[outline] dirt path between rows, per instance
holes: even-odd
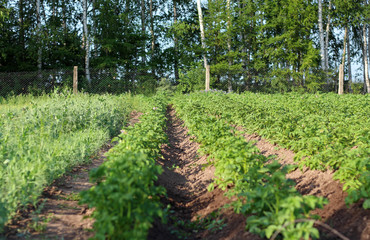
[[[342,184],[333,180],[333,171],[322,172],[306,168],[302,170],[297,169],[287,175],[287,178],[293,179],[297,183],[296,188],[302,195],[309,195],[322,196],[328,199],[329,203],[322,209],[315,210],[313,213],[321,216],[322,221],[340,232],[350,239],[357,240],[370,240],[370,210],[364,210],[362,207],[362,201],[349,207],[345,206],[345,197],[348,195],[342,189]],[[260,150],[263,155],[268,156],[275,155],[281,164],[295,164],[294,159],[294,152],[286,149],[280,148],[275,144],[271,144],[266,140],[255,134],[243,134],[247,141],[255,141],[255,146]],[[332,234],[327,231],[322,231],[320,239],[337,239]],[[237,127],[238,130],[243,131],[242,127]]]
[[[162,151],[163,158],[158,161],[163,167],[164,171],[157,183],[167,188],[168,197],[162,199],[163,204],[171,206],[168,223],[164,224],[156,221],[149,235],[149,240],[170,239],[237,239],[256,240],[261,238],[245,231],[246,218],[233,212],[230,208],[226,210],[223,206],[232,201],[224,197],[224,192],[217,188],[211,192],[206,191],[206,187],[212,181],[214,169],[211,165],[204,169],[203,165],[207,163],[206,157],[198,157],[197,152],[199,145],[195,142],[191,141],[191,137],[187,135],[187,129],[183,127],[183,122],[176,117],[173,109],[169,108],[168,113],[167,134],[169,138],[169,144],[163,146]],[[297,183],[296,188],[302,195],[313,195],[327,197],[330,203],[323,208],[313,212],[321,217],[321,221],[353,240],[370,240],[370,210],[361,209],[361,202],[350,207],[346,207],[344,200],[347,195],[342,189],[342,185],[337,181],[333,181],[333,171],[322,172],[306,169],[302,171],[298,169],[286,175]],[[281,164],[294,164],[294,152],[279,147],[255,135],[243,134],[247,141],[253,141],[262,154],[266,156],[276,155]],[[333,240],[338,238],[331,232],[317,225],[320,232],[320,239]],[[210,222],[217,223],[215,228],[210,228]],[[208,219],[203,222],[196,219]]]
[[[45,188],[40,200],[40,204],[37,209],[32,208],[27,211],[20,212],[14,219],[12,223],[7,225],[5,239],[61,239],[65,240],[74,239],[83,240],[91,238],[94,234],[92,228],[94,221],[90,216],[93,210],[87,208],[78,204],[79,194],[82,190],[87,190],[93,186],[89,181],[89,171],[100,166],[106,160],[105,153],[114,146],[108,142],[92,159],[90,163],[83,165],[74,167],[71,171],[61,178],[56,180],[50,186]],[[133,125],[139,121],[140,113],[133,111],[130,116],[129,125]]]
[[[170,205],[167,223],[163,223],[159,220],[155,221],[148,235],[148,240],[196,239],[223,240],[261,240],[258,236],[245,231],[246,218],[239,214],[234,213],[232,209],[222,207],[232,201],[224,196],[224,192],[217,188],[211,192],[207,192],[207,187],[214,177],[214,167],[207,164],[207,157],[198,155],[199,144],[192,141],[182,121],[176,117],[175,111],[169,106],[167,114],[168,119],[166,132],[170,142],[162,146],[161,152],[164,157],[157,162],[163,167],[164,172],[159,176],[157,184],[164,186],[167,190],[167,197],[161,198],[164,206]],[[113,146],[107,145],[93,158],[91,163],[76,167],[68,174],[47,188],[40,200],[41,204],[39,210],[20,213],[12,224],[8,225],[6,239],[87,239],[94,234],[92,230],[93,219],[87,217],[91,214],[92,210],[78,204],[78,192],[88,189],[93,185],[88,180],[88,172],[105,161],[104,153]],[[324,209],[314,211],[321,216],[323,221],[349,238],[355,240],[370,240],[370,210],[363,210],[360,203],[347,208],[344,202],[346,195],[342,190],[342,185],[332,179],[332,171],[322,172],[306,169],[302,172],[298,169],[286,176],[296,181],[298,190],[303,194],[308,194],[327,197],[330,202]],[[256,135],[243,134],[247,141],[255,141],[255,144],[265,156],[276,155],[282,164],[293,164],[294,152],[280,148]],[[322,230],[320,239],[338,239],[328,231]],[[140,114],[135,113],[131,115],[130,125],[136,123]]]
[[[261,238],[245,231],[245,217],[234,213],[232,209],[223,208],[224,205],[231,202],[228,198],[224,197],[224,192],[217,188],[211,192],[207,192],[207,187],[214,177],[214,166],[204,166],[207,162],[207,156],[199,157],[197,152],[199,147],[198,143],[191,141],[191,137],[187,135],[187,129],[183,126],[183,122],[176,117],[175,112],[172,108],[168,108],[167,134],[169,139],[169,144],[164,145],[161,150],[164,159],[158,159],[158,163],[163,166],[164,172],[159,177],[158,183],[166,188],[168,197],[161,200],[166,205],[170,204],[171,208],[169,212],[168,223],[164,224],[159,221],[155,222],[153,227],[150,231],[148,239],[152,240],[191,239],[225,239],[223,240],[236,239],[257,240]]]

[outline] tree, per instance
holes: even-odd
[[[155,42],[154,25],[153,8],[153,0],[150,0],[150,8],[149,6],[150,12],[150,23],[151,41],[151,53],[152,71],[153,76],[155,73],[155,65],[153,64],[155,51]]]
[[[346,49],[347,37],[348,31],[348,27],[346,24],[345,29],[343,44],[343,48],[342,59],[339,69],[339,73],[338,88],[338,93],[339,95],[343,94],[344,88],[344,69],[345,59]]]
[[[206,50],[205,38],[205,34],[203,20],[203,15],[202,11],[201,4],[200,0],[197,0],[197,6],[199,19],[199,23],[201,36],[202,47],[204,51],[203,56],[204,63],[206,75],[205,79],[205,89],[207,92],[210,88],[210,68],[207,61]]]
[[[329,42],[329,38],[330,28],[331,18],[330,13],[332,6],[331,0],[329,0],[329,3],[327,19],[326,29],[325,42],[325,50],[324,48],[325,54],[324,52],[325,58],[325,69],[328,70],[329,66],[329,58],[328,54]],[[327,80],[327,84],[329,84],[328,82],[328,78]]]
[[[179,75],[178,58],[178,39],[175,31],[174,38],[174,69],[175,81],[178,81],[179,79]],[[173,11],[174,23],[176,26],[177,22],[177,5],[176,0],[173,0]]]
[[[83,35],[85,50],[85,75],[89,86],[91,86],[90,71],[90,49],[89,38],[87,22],[88,17],[87,16],[87,0],[83,0]]]
[[[368,45],[367,47],[366,28],[366,24],[364,24],[363,27],[363,50],[364,68],[364,77],[365,77],[364,81],[366,85],[366,92],[369,93],[370,93],[370,84],[368,70],[368,62],[367,51]]]
[[[323,27],[322,12],[322,0],[318,0],[318,23],[319,27],[320,43],[320,47],[321,63],[321,67],[323,71],[326,71],[326,67],[325,65],[326,59],[325,50],[324,33]]]
[[[347,44],[347,56],[348,72],[348,79],[347,92],[352,92],[352,76],[351,59],[351,48],[350,37],[348,37]]]
[[[162,49],[162,62],[167,62],[170,64],[164,64],[163,68],[169,68],[165,65],[172,67],[168,71],[174,71],[175,80],[176,84],[179,83],[179,79],[185,74],[190,71],[193,71],[193,66],[198,66],[198,62],[203,58],[202,54],[201,37],[199,33],[199,18],[197,10],[197,3],[195,2],[183,0],[177,0],[175,1],[171,1],[172,14],[170,16],[173,23],[168,30],[168,34],[164,36],[169,37],[172,44],[166,49]],[[162,42],[169,41],[165,38],[162,38]]]
[[[1,0],[0,3],[0,27],[1,27],[5,19],[8,18],[8,14],[9,12],[7,8],[6,7],[6,2],[5,0]]]
[[[212,72],[212,88],[242,91],[246,90],[274,92],[332,90],[329,86],[331,79],[329,68],[333,69],[347,61],[341,70],[342,82],[339,89],[344,89],[344,72],[348,72],[349,84],[347,88],[350,92],[351,72],[351,62],[362,55],[363,49],[363,23],[368,24],[368,0],[320,0],[316,1],[298,0],[221,0],[203,1],[203,8],[200,1],[168,0],[83,0],[80,4],[74,1],[60,0],[10,0],[0,0],[0,43],[1,47],[0,71],[51,69],[74,65],[85,65],[86,83],[105,85],[95,77],[90,76],[98,69],[98,76],[109,71],[112,75],[112,81],[125,91],[140,92],[155,88],[161,77],[170,78],[174,84],[182,83],[202,70],[198,68],[204,64],[206,76],[206,90],[210,88],[210,72]],[[344,34],[347,28],[346,41],[343,41],[343,34],[330,34],[342,30]],[[368,37],[366,33],[367,57],[369,50]],[[8,12],[9,18],[4,18],[3,12]],[[323,89],[326,81],[328,87]]]
[[[231,11],[230,0],[227,0],[227,30],[228,34],[227,41],[228,50],[228,54],[231,55],[231,41],[232,37],[231,22]],[[232,59],[230,55],[228,58],[229,69],[228,70],[228,92],[232,92],[232,76],[231,72],[232,64]]]
[[[146,46],[145,35],[146,30],[145,15],[145,0],[141,0],[141,23],[142,35],[144,39],[143,38],[143,42],[142,58],[143,64],[146,65]]]
[[[40,4],[41,6],[40,0],[37,0],[36,3],[36,8],[37,28],[37,32],[36,30],[39,45],[38,47],[37,54],[38,58],[37,59],[37,67],[39,71],[40,72],[42,68],[42,58],[41,35],[41,17]]]
[[[343,94],[344,90],[344,76],[345,60],[345,56],[347,48],[347,44],[348,40],[347,39],[349,34],[348,31],[350,26],[354,26],[362,21],[361,17],[363,8],[360,1],[344,0],[334,0],[333,3],[334,10],[333,12],[334,18],[334,22],[337,27],[344,29],[343,46],[342,55],[340,60],[341,62],[339,71],[338,88],[338,94]]]

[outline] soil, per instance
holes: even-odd
[[[158,162],[166,169],[159,179],[158,183],[166,187],[168,194],[168,198],[163,198],[162,203],[171,205],[170,220],[166,225],[157,220],[149,235],[150,240],[161,239],[261,239],[257,236],[245,231],[246,218],[233,212],[230,208],[223,207],[232,201],[224,196],[224,192],[217,188],[211,192],[205,191],[206,187],[211,181],[214,170],[212,166],[202,167],[207,161],[205,157],[198,157],[196,153],[199,145],[191,140],[181,120],[177,119],[173,110],[169,109],[168,116],[167,133],[169,137],[169,144],[162,148],[163,159]],[[316,226],[320,231],[320,239],[341,239],[333,232],[337,231],[349,239],[357,240],[365,240],[370,239],[370,210],[364,210],[361,206],[361,202],[347,207],[344,200],[347,195],[342,189],[342,185],[337,181],[333,180],[333,171],[321,172],[304,168],[302,172],[299,168],[288,174],[287,178],[293,179],[296,183],[296,189],[303,195],[309,195],[322,196],[328,199],[329,203],[322,209],[315,210],[311,213],[321,216],[321,220]],[[244,133],[245,140],[255,142],[255,146],[259,149],[261,154],[268,156],[275,155],[281,164],[295,164],[294,159],[295,154],[291,151],[270,143],[255,134],[249,135]],[[209,225],[194,229],[194,225],[203,225],[199,219],[205,219],[222,220],[220,228],[215,230],[209,229]],[[190,227],[178,222],[196,222]],[[329,230],[323,227],[322,225],[328,226]],[[244,132],[241,127],[236,128]]]
[[[169,140],[169,144],[164,145],[161,150],[164,159],[158,159],[158,163],[163,166],[164,172],[159,176],[158,183],[167,189],[167,197],[162,198],[163,205],[171,205],[169,213],[168,223],[164,224],[159,220],[155,222],[153,227],[149,233],[148,240],[179,239],[220,239],[227,240],[236,239],[257,240],[261,238],[245,231],[245,223],[246,219],[243,215],[234,213],[231,208],[223,207],[233,201],[224,196],[223,190],[217,188],[211,192],[207,191],[207,186],[211,183],[214,176],[214,167],[208,164],[207,156],[198,156],[199,144],[193,141],[189,135],[187,135],[188,130],[183,126],[183,122],[177,118],[174,110],[169,107],[167,115],[168,120],[167,125],[167,133]]]
[[[333,180],[333,171],[329,170],[325,172],[318,171],[305,168],[301,171],[298,167],[296,170],[288,174],[287,178],[293,179],[296,183],[296,189],[303,195],[312,195],[326,197],[330,202],[322,209],[318,209],[312,212],[312,213],[320,216],[322,221],[338,231],[348,238],[355,240],[370,240],[370,210],[364,210],[362,207],[362,202],[346,207],[345,200],[347,193],[343,191],[343,185],[338,181]],[[270,143],[256,134],[252,134],[252,135],[244,133],[244,136],[247,141],[254,141],[256,146],[264,156],[268,156],[275,155],[281,164],[296,164],[294,161],[295,152],[279,147],[278,145]],[[322,231],[320,235],[320,239],[339,239],[330,232],[318,227]],[[243,131],[241,127],[237,129]]]
[[[100,166],[106,160],[105,153],[114,145],[108,142],[91,160],[88,164],[74,167],[71,171],[64,176],[54,181],[50,186],[45,188],[38,205],[36,208],[31,206],[27,210],[19,211],[11,223],[6,226],[4,239],[62,239],[66,240],[71,239],[88,239],[94,235],[92,228],[94,221],[89,217],[94,209],[89,209],[84,205],[78,205],[78,195],[81,191],[89,189],[93,186],[89,181],[89,171]],[[139,117],[141,113],[133,111],[130,116],[129,125],[133,125],[139,121]]]
[[[157,184],[164,186],[167,190],[167,196],[162,196],[161,200],[164,206],[168,206],[167,217],[168,221],[164,223],[160,219],[156,220],[149,232],[148,239],[153,240],[192,239],[229,240],[233,239],[258,240],[262,238],[245,231],[246,217],[236,213],[230,208],[225,207],[234,200],[224,196],[224,191],[217,188],[211,192],[207,191],[207,187],[214,177],[214,167],[208,163],[207,156],[198,156],[199,144],[193,141],[181,120],[177,118],[174,110],[169,106],[167,114],[167,134],[170,142],[162,146],[161,151],[163,158],[158,160],[164,171],[159,177]],[[91,214],[93,210],[79,205],[76,197],[80,191],[90,188],[92,184],[88,182],[88,172],[103,163],[105,159],[104,154],[112,145],[107,145],[96,156],[90,164],[76,167],[70,173],[54,182],[50,187],[46,188],[40,200],[41,204],[37,210],[31,208],[18,214],[13,223],[7,226],[6,239],[87,239],[94,234],[92,230],[93,220],[87,217]],[[323,196],[329,199],[329,204],[322,209],[313,211],[320,216],[322,222],[337,230],[350,239],[358,240],[365,240],[370,239],[370,210],[362,209],[361,202],[348,208],[344,202],[346,195],[342,190],[342,185],[337,181],[333,181],[333,171],[322,172],[305,169],[301,172],[298,168],[287,176],[295,181],[297,190],[304,195],[310,195]],[[281,164],[293,164],[294,153],[269,142],[254,134],[253,135],[243,134],[247,141],[254,141],[261,153],[266,156],[275,155]],[[321,239],[339,239],[331,232],[317,225],[320,230]],[[136,123],[138,119],[139,113],[132,113],[130,125]],[[236,128],[243,131],[241,127]]]

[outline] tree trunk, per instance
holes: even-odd
[[[366,26],[368,35],[368,39],[367,43],[368,47],[368,52],[367,54],[369,62],[370,60],[370,29],[369,24],[368,24],[370,20],[370,16],[367,16],[367,20],[366,18],[367,23]],[[369,4],[369,0],[366,0],[366,6],[367,8]]]
[[[178,61],[178,40],[175,32],[174,35],[174,68],[175,80],[177,81],[179,78]],[[174,23],[176,26],[177,22],[177,7],[176,0],[173,0],[173,4],[174,18]]]
[[[53,1],[52,4],[52,15],[54,19],[57,19],[58,15],[57,17],[57,5],[56,1]],[[54,92],[55,86],[55,75],[56,75],[54,71],[52,71],[51,78],[51,88]],[[56,44],[56,39],[54,38],[52,38],[52,42],[51,43],[52,49],[56,49],[57,43]]]
[[[346,46],[348,30],[348,26],[346,24],[345,28],[345,32],[343,44],[344,45],[343,48],[342,61],[341,66],[339,72],[338,90],[338,94],[340,95],[343,94],[344,90],[344,68],[345,64]]]
[[[56,17],[56,3],[54,0],[52,3],[52,16],[55,17]]]
[[[203,56],[206,73],[205,89],[207,92],[210,88],[210,68],[207,61],[206,52],[205,33],[204,31],[203,18],[200,0],[197,0],[197,6],[199,18],[200,29],[201,35],[201,39],[202,47],[204,51]]]
[[[41,78],[42,60],[42,46],[41,41],[42,43],[41,34],[41,19],[40,4],[40,0],[37,0],[36,3],[36,11],[37,25],[37,29],[38,45],[39,43],[37,54],[38,56],[37,61],[37,65],[39,73],[39,78]]]
[[[92,12],[93,16],[93,21],[92,26],[94,26],[93,29],[92,33],[93,37],[92,36],[93,42],[93,47],[94,57],[97,58],[98,56],[98,45],[96,39],[97,32],[97,28],[96,11],[97,11],[96,4],[96,0],[93,0],[92,2],[93,8]]]
[[[89,66],[90,60],[89,53],[90,55],[89,46],[89,39],[87,23],[87,0],[83,0],[83,26],[84,30],[85,52],[85,75],[90,88],[91,87],[90,70]]]
[[[63,30],[63,43],[64,47],[66,47],[67,33],[67,25],[66,8],[66,1],[64,0],[62,3],[62,10],[63,20],[62,24]]]
[[[154,26],[153,9],[153,0],[150,0],[150,23],[151,41],[151,54],[152,70],[152,74],[155,75],[155,65],[153,64],[155,51],[155,43]]]
[[[227,42],[228,50],[229,54],[231,53],[231,13],[230,4],[230,0],[227,0],[227,28],[228,38]],[[229,93],[232,92],[232,77],[231,72],[232,62],[232,58],[229,56],[228,61],[229,66],[228,73],[228,91]]]
[[[364,68],[364,74],[365,78],[364,81],[366,85],[366,92],[369,93],[370,93],[370,86],[368,70],[368,61],[367,52],[368,46],[367,46],[366,29],[366,24],[364,24],[363,29],[363,50]]]
[[[351,93],[352,91],[352,79],[351,62],[351,52],[350,43],[350,39],[348,36],[347,45],[347,56],[348,72],[348,79],[347,92]]]
[[[323,28],[322,13],[322,0],[318,0],[318,22],[319,26],[320,44],[320,48],[321,62],[321,66],[323,71],[326,71],[325,66],[326,59],[324,58],[326,57],[325,52],[324,32]]]
[[[19,35],[21,47],[22,49],[21,53],[22,61],[26,60],[25,59],[25,38],[24,21],[24,7],[23,0],[19,0],[19,15],[20,33]]]
[[[242,58],[243,78],[244,82],[245,80],[246,86],[247,91],[248,89],[248,84],[247,79],[248,79],[246,71],[247,67],[247,55],[249,59],[249,55],[245,52],[247,52],[246,49],[244,41],[245,39],[244,33],[244,29],[241,28],[240,35],[241,42],[242,46]],[[243,14],[242,8],[244,8],[244,4],[241,3],[241,0],[238,0],[239,16],[240,18]]]
[[[329,68],[329,61],[328,52],[329,42],[330,24],[331,18],[330,14],[331,6],[331,1],[329,1],[329,11],[327,19],[326,30],[324,54],[325,64],[325,68],[327,72]],[[330,84],[329,79],[326,72],[326,76],[327,88],[329,91],[329,86]]]
[[[155,41],[154,30],[154,26],[153,9],[153,0],[150,0],[150,30],[152,39],[151,44],[151,49],[153,53],[155,49]]]
[[[367,24],[368,39],[367,44],[368,42],[368,54],[367,55],[370,61],[370,43],[369,45],[370,41],[370,28]]]
[[[363,72],[363,77],[364,81],[363,82],[363,92],[365,93],[367,88],[366,85],[366,83],[365,78],[366,80],[365,72],[365,68],[362,69],[364,69]],[[363,54],[362,61],[363,66],[365,66],[365,57]],[[362,40],[362,50],[364,49],[363,42]]]
[[[145,67],[146,63],[146,49],[145,32],[145,0],[141,0],[141,16],[142,32],[142,37],[144,38],[143,43],[142,62],[143,61]]]

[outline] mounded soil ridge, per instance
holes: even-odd
[[[310,169],[305,167],[302,171],[298,168],[286,176],[296,182],[296,189],[303,195],[312,195],[326,197],[330,202],[322,209],[318,209],[312,212],[312,213],[320,216],[322,221],[341,233],[349,239],[358,240],[370,240],[370,210],[363,209],[361,201],[348,207],[345,203],[345,198],[347,197],[347,193],[343,191],[343,185],[337,180],[333,180],[333,170],[328,170],[324,172]],[[275,155],[281,164],[295,164],[294,159],[295,154],[293,151],[281,148],[275,144],[270,143],[261,137],[255,134],[249,134],[243,133],[244,136],[247,141],[253,141],[262,154],[268,157],[268,156]],[[317,226],[320,231],[320,239],[338,239],[331,233],[318,226]],[[239,127],[237,129],[243,131],[243,128]]]
[[[198,156],[199,144],[193,141],[181,119],[177,118],[174,110],[169,106],[167,110],[167,127],[166,132],[170,143],[162,145],[161,152],[163,157],[156,162],[163,167],[163,173],[159,176],[156,184],[164,186],[167,190],[167,195],[160,198],[164,206],[170,206],[167,212],[167,223],[155,220],[148,236],[149,240],[195,239],[226,240],[238,239],[257,240],[262,239],[249,232],[245,231],[246,217],[240,214],[236,214],[231,208],[224,208],[225,204],[231,203],[232,199],[225,198],[223,190],[217,188],[210,193],[206,187],[213,181],[215,168],[208,162],[207,156]],[[93,236],[93,219],[89,218],[93,210],[78,204],[78,192],[88,189],[93,185],[89,182],[88,173],[92,168],[96,168],[105,161],[104,153],[113,146],[107,145],[93,158],[91,163],[77,167],[45,189],[44,193],[40,200],[41,206],[37,213],[31,208],[18,214],[12,223],[7,226],[6,239],[87,239]],[[370,210],[363,210],[361,202],[347,207],[344,202],[346,195],[338,181],[333,181],[333,171],[320,172],[306,168],[302,171],[297,169],[286,176],[295,181],[297,190],[304,195],[322,196],[328,198],[329,204],[322,209],[315,210],[313,213],[321,216],[321,221],[353,240],[370,240]],[[262,154],[266,156],[275,155],[281,164],[294,164],[294,152],[284,149],[272,144],[255,134],[244,134],[246,141],[253,141]],[[334,240],[339,238],[332,233],[317,225],[320,232],[320,239]],[[135,124],[141,114],[134,111],[131,115],[130,125]],[[32,226],[36,219],[39,224]],[[239,126],[237,130],[244,131]]]
[[[224,196],[224,192],[217,188],[211,192],[205,191],[208,184],[212,182],[214,167],[208,165],[206,156],[198,157],[197,152],[199,144],[192,141],[182,121],[177,118],[174,109],[168,108],[168,115],[167,132],[169,139],[169,144],[162,146],[162,152],[163,158],[157,162],[164,167],[164,173],[159,177],[158,184],[166,187],[168,196],[162,199],[164,204],[170,204],[173,213],[168,224],[156,222],[150,232],[149,239],[180,239],[174,233],[183,232],[187,233],[186,239],[261,239],[257,236],[245,231],[246,217],[235,213],[231,210],[222,207],[232,201]],[[364,210],[360,202],[349,207],[345,205],[345,199],[347,195],[342,189],[342,185],[337,181],[333,180],[333,171],[322,172],[305,168],[303,170],[297,169],[288,174],[287,178],[293,179],[296,183],[296,189],[303,195],[309,195],[322,196],[328,199],[329,203],[322,209],[317,209],[311,213],[321,216],[321,222],[341,233],[349,239],[370,240],[370,210]],[[294,152],[277,146],[255,134],[244,134],[246,141],[253,141],[262,154],[266,156],[275,155],[281,164],[294,164]],[[199,218],[206,218],[214,213],[218,211],[217,218],[226,224],[218,230],[212,231],[206,228],[194,233],[191,229],[176,226],[176,220],[195,221]],[[319,225],[315,225],[320,230],[320,239],[340,239],[332,232]],[[240,126],[236,129],[243,131]]]
[[[257,236],[245,231],[245,223],[246,219],[243,215],[234,213],[232,209],[223,207],[232,201],[224,196],[224,192],[217,188],[210,193],[207,189],[208,185],[213,181],[214,175],[214,167],[208,164],[207,156],[198,156],[199,144],[191,140],[191,136],[188,135],[188,131],[183,125],[183,121],[176,117],[175,111],[170,107],[168,107],[167,116],[167,132],[169,143],[162,146],[161,152],[164,158],[158,160],[164,171],[159,177],[157,184],[164,186],[167,190],[167,197],[162,198],[163,205],[171,205],[168,223],[164,224],[159,221],[155,222],[153,228],[150,230],[148,239],[152,240],[173,239],[223,239],[225,240],[238,239],[256,240],[261,239]],[[179,222],[198,223],[200,219],[209,219],[214,222],[221,221],[217,228],[213,228],[208,225],[199,228],[189,227],[179,224]]]
[[[8,224],[6,228],[6,232],[4,236],[0,235],[0,239],[49,239],[80,240],[86,240],[94,236],[93,227],[94,220],[88,216],[92,215],[93,209],[88,209],[87,206],[78,204],[79,198],[79,193],[84,190],[87,190],[93,186],[89,181],[89,171],[100,166],[106,160],[105,153],[114,146],[108,142],[96,155],[92,157],[89,163],[75,167],[68,173],[64,176],[56,180],[49,186],[45,188],[36,210],[33,206],[24,211],[20,211],[13,219],[12,223]],[[142,113],[133,111],[130,115],[128,126],[139,122],[139,118]]]

